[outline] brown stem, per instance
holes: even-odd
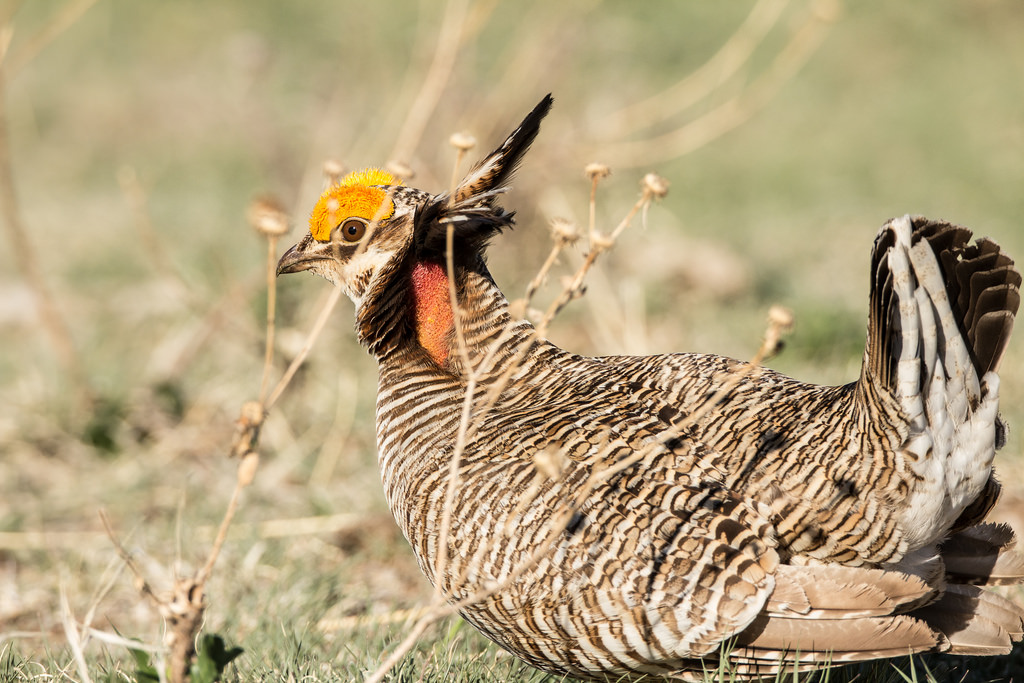
[[[259,402],[263,404],[266,398],[273,361],[274,341],[276,324],[275,320],[276,312],[276,255],[278,239],[273,235],[268,235],[267,280],[267,303],[265,352],[264,365],[259,396]]]

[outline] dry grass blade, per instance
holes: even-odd
[[[22,532],[0,532],[0,550],[15,552],[33,550],[63,548],[75,548],[79,549],[98,546],[106,539],[106,535],[101,532],[71,531],[62,532],[48,531],[24,531]]]
[[[451,530],[453,504],[459,483],[459,468],[473,411],[473,403],[476,391],[477,373],[472,367],[462,323],[462,314],[460,310],[455,285],[454,251],[453,247],[454,225],[448,224],[446,235],[446,264],[448,276],[449,294],[452,310],[456,313],[453,317],[458,351],[464,367],[468,369],[467,387],[464,393],[459,424],[453,451],[449,459],[448,481],[445,496],[445,502],[439,532],[439,546],[442,550],[438,553],[435,565],[435,603],[439,603],[446,598],[443,579],[449,562],[448,541]]]
[[[333,619],[321,619],[317,624],[318,630],[327,633],[354,629],[372,625],[397,624],[403,624],[415,619],[419,619],[429,612],[428,608],[394,610],[380,615],[367,615],[351,616]]]
[[[234,522],[233,529],[265,539],[323,534],[352,529],[364,523],[364,516],[353,513],[338,513],[328,515],[271,519],[256,524]],[[110,541],[109,534],[105,532],[70,531],[66,532],[0,532],[0,550],[9,552],[74,550],[78,553],[103,546]],[[200,525],[192,528],[193,536],[199,540],[215,539],[220,529],[219,525]]]
[[[83,641],[69,604],[65,588],[62,582],[60,590],[61,618],[66,638],[72,653],[76,667],[83,683],[91,683],[83,647]]]
[[[8,54],[14,33],[13,24],[4,20],[0,25],[0,68],[2,68]]]
[[[274,340],[276,325],[276,270],[277,248],[279,238],[288,233],[288,223],[286,215],[280,203],[272,198],[264,198],[255,201],[250,207],[249,218],[251,225],[267,238],[266,284],[267,290],[266,332],[264,362],[258,401],[265,404],[273,362]]]
[[[441,610],[432,609],[414,623],[405,637],[384,660],[376,671],[367,676],[364,683],[380,683],[390,671],[415,645],[431,625],[444,616]]]

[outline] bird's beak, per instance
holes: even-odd
[[[330,250],[330,244],[322,245],[313,240],[311,235],[307,234],[305,238],[285,252],[278,263],[276,271],[277,275],[304,271],[309,269],[317,262],[329,259],[331,255]]]

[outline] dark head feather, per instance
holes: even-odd
[[[488,240],[503,229],[512,225],[514,213],[495,206],[493,200],[507,189],[507,185],[539,131],[541,122],[550,110],[554,99],[548,93],[499,147],[475,165],[453,192],[435,196],[421,207],[416,216],[416,244],[420,251],[444,253],[448,226],[452,226],[456,243],[463,249],[479,252],[485,247]]]

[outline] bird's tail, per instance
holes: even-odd
[[[883,226],[873,252],[868,343],[857,391],[859,429],[877,450],[895,453],[891,471],[907,483],[905,500],[894,500],[905,545],[901,559],[885,567],[805,566],[782,564],[774,574],[775,588],[761,613],[738,637],[729,659],[741,678],[768,675],[783,661],[788,671],[822,662],[843,663],[931,650],[976,655],[1006,654],[1024,635],[1024,610],[983,586],[1024,583],[1024,557],[1009,526],[982,523],[1000,490],[991,475],[993,455],[1003,436],[997,415],[998,369],[1019,306],[1021,278],[1012,261],[994,242],[983,238],[971,244],[971,231],[958,226],[905,216]]]
[[[998,417],[998,370],[1020,301],[1021,276],[1010,259],[995,242],[983,237],[971,244],[972,231],[962,227],[918,217],[905,216],[891,220],[882,229],[874,245],[867,345],[860,384],[861,401],[873,417],[900,427],[899,443],[890,444],[900,453],[911,481],[903,526],[909,551],[922,546],[950,529],[963,529],[981,521],[994,503],[999,487],[990,474],[994,453],[1004,439],[1004,428]]]

